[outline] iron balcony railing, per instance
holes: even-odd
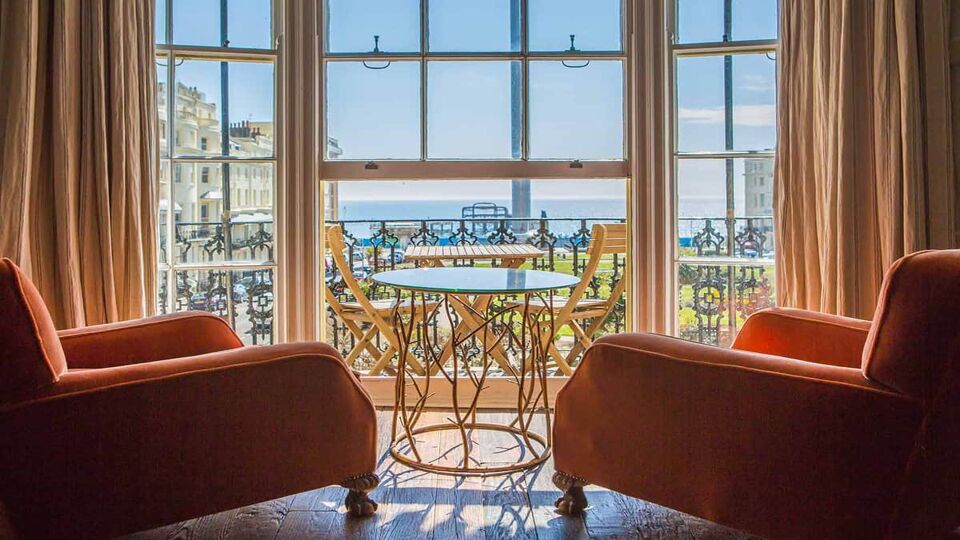
[[[758,309],[773,305],[773,218],[688,217],[678,219],[678,334],[686,339],[713,344],[728,344],[745,317]],[[173,227],[176,289],[173,307],[168,306],[168,273],[160,272],[160,311],[198,309],[213,312],[228,319],[249,343],[270,343],[273,339],[273,278],[274,224],[270,220],[244,223],[180,222]],[[579,275],[584,267],[592,224],[624,222],[624,217],[555,218],[487,218],[343,220],[326,223],[344,227],[348,259],[371,300],[386,299],[395,294],[367,279],[375,272],[414,266],[402,258],[407,245],[459,245],[528,243],[544,251],[544,257],[529,263],[528,267]],[[588,295],[602,299],[624,275],[626,262],[619,256],[610,258],[592,282]],[[345,353],[353,347],[354,338],[332,311],[328,309],[327,326],[328,341]],[[329,258],[325,266],[325,283],[341,302],[353,300]],[[622,298],[605,325],[604,332],[617,332],[625,330],[625,306]],[[170,261],[162,237],[162,263]]]

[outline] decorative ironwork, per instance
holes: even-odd
[[[757,219],[751,218],[747,218],[745,227],[736,234],[735,241],[737,252],[740,256],[755,258],[763,257],[765,253],[766,236],[758,226]]]
[[[693,237],[692,242],[698,256],[703,256],[720,255],[724,254],[724,245],[725,239],[713,226],[713,220],[707,219],[702,230]]]
[[[497,228],[487,236],[487,242],[494,245],[517,244],[517,239],[506,219],[499,220]]]
[[[478,237],[466,226],[467,220],[463,219],[458,221],[459,226],[454,233],[449,236],[449,243],[454,246],[469,245],[474,245],[478,243]]]
[[[590,229],[594,223],[624,222],[622,218],[544,218],[518,219],[496,218],[496,228],[484,235],[473,235],[474,226],[469,218],[419,220],[412,225],[409,220],[351,220],[336,222],[343,227],[347,250],[360,286],[371,301],[392,300],[392,294],[373,283],[369,276],[382,270],[413,267],[414,263],[403,260],[403,252],[409,246],[447,245],[452,246],[484,244],[499,245],[526,242],[544,251],[543,261],[536,264],[537,268],[550,269],[578,274],[587,258],[585,253],[590,240]],[[609,259],[593,284],[588,296],[606,299],[624,274],[625,262],[620,256]],[[332,309],[327,309],[327,340],[346,355],[355,345],[355,338]],[[327,264],[325,280],[330,291],[340,303],[355,301],[332,264]],[[411,353],[421,360],[428,352],[422,344],[428,339],[441,340],[451,329],[434,319],[428,327],[432,335],[415,342],[411,347]],[[607,318],[603,333],[623,331],[625,327],[625,301],[621,299]],[[479,363],[481,343],[463,342],[463,352],[473,365]],[[491,323],[491,328],[501,332],[517,322],[506,313]],[[362,371],[371,365],[372,354],[363,353],[352,366]],[[558,349],[570,348],[572,337],[562,335],[558,340]],[[517,354],[515,343],[503,343],[503,348],[510,354]],[[491,302],[490,310],[503,309],[502,298]],[[481,216],[475,219],[489,224],[492,218]],[[526,235],[517,235],[516,230],[530,230]],[[454,320],[459,324],[459,314],[453,313]],[[386,343],[377,345],[382,351]],[[528,223],[536,227],[523,227]],[[385,372],[396,367],[390,366]]]
[[[416,233],[411,236],[410,242],[414,245],[421,246],[432,245],[436,245],[440,238],[435,234],[432,231],[428,226],[426,221],[422,219],[420,227]]]

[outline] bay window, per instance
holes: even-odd
[[[774,304],[773,165],[776,142],[776,74],[777,0],[676,0],[672,44],[674,104],[674,136],[673,140],[675,215],[674,263],[677,283],[677,334],[685,339],[723,345],[729,344],[745,318],[752,312]]]
[[[273,278],[275,267],[273,254],[274,130],[276,52],[273,36],[273,6],[271,0],[188,1],[184,0],[156,0],[156,35],[161,164],[160,179],[160,244],[158,312],[201,310],[213,312],[229,321],[246,343],[273,343]],[[266,193],[265,197],[254,199],[252,193]]]

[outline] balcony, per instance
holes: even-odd
[[[772,218],[745,218],[699,217],[679,219],[678,308],[678,334],[685,339],[714,344],[728,344],[748,314],[774,304]],[[368,277],[379,271],[413,267],[403,256],[408,245],[532,244],[544,252],[544,257],[523,267],[579,275],[585,265],[592,224],[624,222],[623,217],[581,218],[495,218],[484,217],[416,220],[346,220],[327,223],[342,225],[354,274],[371,300],[392,299],[395,292],[374,284]],[[249,344],[273,343],[273,224],[270,220],[250,223],[180,222],[174,226],[177,288],[173,296],[173,310],[201,309],[225,317]],[[606,299],[616,282],[624,276],[626,263],[621,257],[612,257],[604,263],[587,291],[590,298]],[[326,322],[327,340],[346,355],[353,347],[356,339],[329,308]],[[355,301],[328,258],[324,281],[340,302]],[[603,327],[602,334],[627,330],[625,303],[622,299]],[[166,312],[169,285],[166,273],[160,273],[160,312]],[[568,350],[573,340],[568,331],[558,335],[558,349]],[[370,364],[370,358],[365,353],[353,367],[363,372]],[[225,263],[229,231],[232,263]],[[434,329],[441,336],[450,329],[438,324]],[[242,265],[243,269],[232,269],[230,264]]]

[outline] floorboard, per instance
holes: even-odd
[[[388,540],[409,539],[494,539],[517,538],[542,539],[639,538],[715,540],[742,540],[749,536],[703,520],[593,486],[586,487],[591,506],[582,517],[573,518],[556,514],[553,504],[560,493],[552,484],[553,465],[551,459],[538,469],[507,476],[480,478],[460,478],[423,473],[395,463],[387,451],[390,434],[391,412],[381,410],[378,414],[381,455],[378,470],[382,482],[371,496],[380,504],[376,516],[360,520],[349,518],[341,505],[347,490],[339,487],[329,487],[141,532],[127,537],[134,540],[209,539],[288,539],[311,538]],[[515,443],[509,435],[473,435],[478,458],[487,461],[506,461],[516,456],[504,450]],[[442,432],[429,444],[447,447],[459,444],[459,434],[452,432]],[[481,413],[481,421],[502,422],[509,419],[506,413]],[[430,422],[444,422],[446,413],[428,413]]]

